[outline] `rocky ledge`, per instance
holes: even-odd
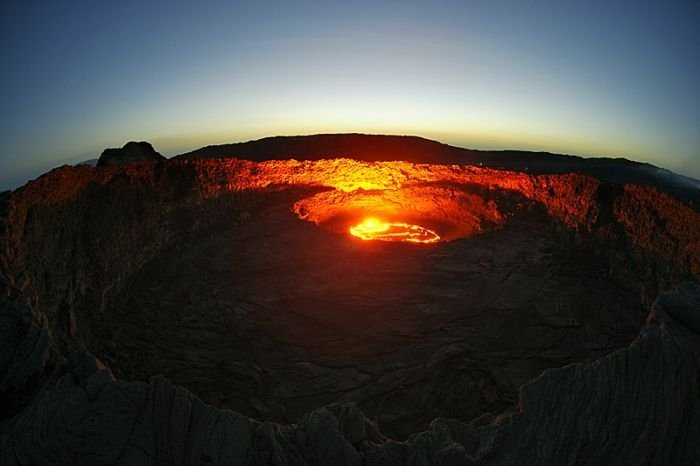
[[[73,352],[59,365],[34,400],[21,415],[2,424],[0,459],[3,465],[46,464],[154,465],[158,464],[401,465],[629,464],[693,464],[700,456],[700,445],[695,437],[700,425],[700,285],[689,283],[659,297],[637,339],[631,345],[590,364],[576,364],[547,371],[522,387],[517,408],[496,417],[486,415],[470,423],[449,419],[435,419],[427,430],[400,442],[384,438],[375,425],[351,404],[325,406],[306,415],[300,423],[287,426],[255,420],[207,405],[188,392],[157,376],[148,383],[118,381],[99,360],[85,352]],[[4,329],[14,327],[13,339],[16,351],[15,364],[3,367],[3,382],[14,376],[5,369],[26,365],[39,371],[46,351],[39,325],[26,325],[35,321],[30,308],[4,304],[0,310]]]

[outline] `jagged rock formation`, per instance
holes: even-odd
[[[682,201],[650,187],[608,184],[582,175],[537,175],[461,166],[367,163],[345,160],[255,162],[201,159],[58,169],[2,199],[0,226],[0,367],[1,421],[0,464],[331,464],[557,464],[569,462],[683,464],[699,454],[691,436],[698,424],[698,287],[692,283],[658,300],[639,338],[625,350],[641,322],[640,308],[685,279],[700,280],[700,215]],[[422,251],[354,249],[344,237],[299,220],[292,210],[323,227],[336,210],[367,201],[379,206],[383,198],[394,205],[437,206],[450,216],[466,204],[481,210],[456,237],[492,232]],[[426,374],[457,375],[448,388],[461,387],[460,395],[421,413],[420,385],[438,387],[440,380],[419,379]],[[424,429],[431,415],[457,414],[459,421],[435,420],[427,430],[400,442],[380,435],[385,426],[394,437]],[[309,389],[307,384],[325,387],[321,397],[294,395],[289,388]],[[166,286],[186,279],[198,285],[193,296]],[[318,265],[324,254],[346,254],[339,265]],[[331,349],[351,363],[325,368]],[[400,276],[407,286],[398,294],[382,280]],[[513,389],[546,369],[542,376],[523,386],[518,405]],[[365,418],[349,401],[356,400],[379,424]],[[294,258],[284,269],[274,258],[284,254]],[[170,380],[194,389],[208,405]],[[289,373],[278,361],[292,361],[297,369]],[[390,389],[378,404],[375,389]],[[367,297],[357,294],[356,285],[372,291]],[[534,363],[531,350],[549,359]],[[268,391],[249,394],[244,389],[255,386]],[[486,353],[500,347],[501,360]],[[347,309],[333,307],[349,296]],[[471,418],[487,411],[504,415]],[[386,420],[398,410],[409,416]],[[250,415],[220,410],[225,405]],[[482,381],[469,375],[475,366]]]
[[[114,165],[145,161],[162,161],[166,158],[156,151],[149,142],[136,142],[132,141],[127,143],[121,148],[109,148],[104,150],[97,162],[97,166],[102,167]]]
[[[659,298],[637,340],[630,346],[590,364],[578,364],[548,371],[522,388],[518,408],[499,417],[467,423],[448,419],[436,419],[427,431],[416,434],[405,442],[388,441],[353,405],[335,405],[312,411],[298,425],[286,426],[259,422],[208,406],[186,391],[157,376],[149,384],[119,381],[95,358],[84,353],[74,353],[56,370],[53,380],[22,415],[3,428],[0,458],[8,466],[24,464],[110,464],[121,465],[182,464],[373,465],[566,464],[582,462],[596,464],[692,464],[700,455],[700,446],[693,435],[700,429],[700,327],[697,322],[700,309],[700,286],[689,284]]]

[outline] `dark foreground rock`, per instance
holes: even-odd
[[[109,148],[104,150],[97,162],[97,166],[101,167],[136,162],[165,160],[165,157],[156,151],[150,143],[146,142],[136,142],[132,141],[127,143],[121,148]]]
[[[43,372],[49,356],[50,337],[46,319],[43,315],[26,304],[12,302],[0,297],[0,397],[3,401],[0,405],[0,419],[11,417],[25,404],[30,401],[36,389],[36,385]]]
[[[56,370],[54,376],[22,414],[2,425],[0,461],[3,465],[38,464],[113,464],[126,465],[185,464],[366,465],[573,464],[694,464],[700,456],[700,444],[695,436],[700,429],[700,334],[697,317],[700,312],[700,285],[686,282],[679,290],[659,297],[637,339],[629,346],[590,364],[576,364],[548,371],[522,387],[518,408],[494,418],[483,417],[471,423],[437,418],[427,431],[413,435],[405,443],[388,440],[353,405],[333,405],[310,412],[299,424],[285,426],[251,420],[234,412],[210,407],[182,388],[175,387],[162,377],[154,377],[149,384],[117,380],[98,360],[85,352],[73,352]]]

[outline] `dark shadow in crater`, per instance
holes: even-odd
[[[105,314],[106,321],[96,323],[91,348],[122,377],[143,380],[160,373],[215,406],[232,409],[253,418],[284,423],[296,422],[305,413],[332,402],[354,402],[390,436],[400,438],[425,429],[434,417],[455,417],[466,421],[488,412],[499,413],[516,403],[519,386],[549,368],[594,359],[628,344],[636,336],[644,316],[637,290],[625,286],[609,275],[609,265],[604,254],[580,253],[589,243],[574,245],[542,208],[510,194],[494,193],[492,199],[477,200],[479,193],[458,193],[448,204],[429,196],[427,204],[413,203],[417,209],[468,202],[483,207],[482,221],[497,219],[498,228],[482,229],[479,235],[427,247],[358,240],[333,228],[319,228],[312,222],[300,221],[290,208],[296,202],[311,199],[310,193],[291,190],[274,193],[242,222],[226,222],[164,250],[131,277]],[[416,187],[425,195],[445,193],[446,187]],[[322,221],[347,214],[341,208]],[[431,221],[419,213],[416,220]]]

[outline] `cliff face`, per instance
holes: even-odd
[[[75,333],[76,324],[88,335],[90,327],[83,310],[96,320],[104,309],[105,301],[118,290],[123,280],[160,250],[176,241],[181,235],[198,232],[225,215],[237,215],[236,207],[241,201],[234,195],[214,198],[201,191],[193,180],[193,170],[171,170],[150,164],[134,164],[121,169],[96,169],[81,167],[59,169],[14,193],[7,206],[8,214],[3,223],[2,278],[12,288],[22,290],[25,297],[47,317],[58,342],[68,345],[71,339],[62,336]]]
[[[4,201],[0,230],[1,337],[0,395],[11,402],[3,405],[1,464],[74,463],[88,455],[95,464],[217,463],[254,464],[270,461],[282,464],[436,464],[518,464],[525,457],[536,463],[565,463],[588,457],[615,463],[679,463],[700,453],[688,437],[698,425],[698,362],[700,331],[697,327],[698,289],[693,284],[658,301],[638,339],[630,347],[595,362],[551,370],[523,388],[518,409],[505,415],[472,423],[436,420],[429,430],[401,443],[386,439],[356,408],[344,405],[318,409],[292,428],[261,422],[205,405],[191,394],[159,377],[148,384],[116,380],[107,368],[86,353],[96,344],[95,328],[129,278],[160,253],[188,238],[197,238],[225,220],[245,225],[259,208],[273,198],[288,199],[289,212],[297,201],[311,205],[314,198],[344,206],[384,193],[397,205],[415,205],[451,192],[454,199],[439,206],[447,212],[468,204],[481,212],[478,220],[459,218],[477,232],[481,223],[506,224],[506,214],[521,211],[543,212],[575,256],[591,246],[606,256],[612,276],[638,285],[643,303],[685,279],[700,280],[700,215],[684,203],[654,188],[631,185],[612,185],[581,175],[533,175],[472,167],[341,160],[260,162],[200,159],[101,167],[61,167],[16,191]],[[555,431],[562,434],[542,444],[542,434]],[[27,439],[35,437],[53,440],[30,445]],[[620,422],[609,420],[608,412],[620,417]]]

